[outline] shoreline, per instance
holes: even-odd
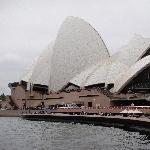
[[[55,122],[72,123],[90,124],[97,125],[101,125],[103,126],[120,128],[127,130],[136,131],[147,133],[150,134],[150,119],[146,118],[140,118],[128,117],[112,116],[108,116],[90,115],[75,115],[57,114],[21,114],[23,115],[19,115],[24,119],[35,121],[50,121]]]
[[[59,113],[49,114],[21,114],[21,110],[0,110],[0,117],[20,117],[24,119],[35,121],[47,121],[56,122],[71,123],[75,123],[88,124],[105,126],[110,127],[114,127],[123,129],[131,131],[135,131],[142,132],[150,134],[150,119],[146,118],[127,117],[117,116],[110,116],[92,115],[75,115]]]

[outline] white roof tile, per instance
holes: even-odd
[[[144,57],[142,60],[141,58],[146,52],[150,47],[150,38],[144,38],[138,35],[135,36],[126,46],[122,47],[120,51],[110,57],[107,49],[103,41],[95,29],[91,27],[88,23],[81,19],[73,17],[68,17],[64,22],[61,27],[56,38],[55,43],[50,44],[49,48],[44,51],[40,56],[36,62],[28,69],[26,75],[21,79],[30,83],[48,85],[50,90],[57,91],[63,87],[69,82],[70,82],[81,87],[96,84],[103,83],[107,84],[114,83],[114,92],[118,92],[136,75],[146,66],[149,65],[150,60],[150,56]]]
[[[72,79],[83,71],[94,65],[94,64],[101,63],[109,57],[108,51],[103,41],[99,35],[94,28],[91,27],[88,23],[81,19],[73,17],[68,17],[64,22],[61,27],[57,36],[53,50],[52,62],[51,67],[51,72],[50,83],[49,85],[52,90],[56,91],[60,89]]]
[[[131,66],[132,65],[142,57],[150,46],[150,38],[143,38],[142,36],[135,34],[132,40],[126,45],[120,48],[120,50],[112,56],[112,59],[115,60],[116,60],[116,59],[122,63],[123,63],[128,66]]]
[[[123,73],[125,74],[121,75],[120,76],[116,82],[115,81],[114,92],[120,92],[128,83],[142,71],[147,67],[150,66],[150,56],[147,56],[143,58],[137,62],[133,65],[125,72]]]
[[[25,81],[26,81],[30,83],[36,84],[49,85],[50,74],[51,66],[51,61],[53,46],[53,42],[51,42],[48,47],[48,48],[44,50],[32,66],[28,69],[26,75],[21,79]]]

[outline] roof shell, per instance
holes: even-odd
[[[104,62],[91,67],[81,73],[71,80],[70,82],[79,86],[86,86],[94,84],[103,83],[108,84],[112,83],[116,84],[117,80],[130,68],[130,66],[137,62],[137,61],[141,59],[141,58],[147,51],[150,47],[150,39],[148,38],[144,38],[139,35],[135,35],[133,39],[125,46],[120,49],[122,50],[118,52],[109,58]]]
[[[118,78],[118,77],[122,72],[123,71],[127,70],[129,68],[126,65],[118,61],[116,61],[112,62],[111,59],[107,59],[103,64],[101,63],[98,64],[91,67],[84,71],[80,74],[78,75],[70,81],[72,83],[82,87],[87,86],[94,84],[98,84],[103,83],[107,84],[114,83]]]
[[[137,62],[132,66],[125,72],[123,73],[125,74],[120,75],[120,76],[117,81],[116,81],[114,85],[115,85],[114,88],[114,92],[115,92],[119,93],[130,81],[145,69],[149,66],[150,66],[150,56],[147,56],[143,58]]]
[[[28,82],[29,82],[30,78],[31,78],[32,74],[37,62],[37,58],[35,59],[34,59],[31,65],[26,68],[25,73],[21,78],[21,80]]]
[[[51,59],[53,52],[53,44],[55,43],[51,42],[47,49],[45,49],[39,57],[35,67],[34,68],[32,75],[30,79],[30,82],[36,84],[49,85],[50,76],[51,70]]]
[[[47,49],[43,51],[43,52],[27,71],[26,75],[21,79],[27,82],[37,84],[48,85],[50,90],[57,91],[64,87],[68,82],[70,82],[81,87],[102,83],[108,84],[110,83],[114,83],[114,91],[117,92],[121,91],[124,86],[136,75],[146,66],[149,64],[149,57],[147,56],[143,58],[142,57],[147,51],[150,47],[150,38],[144,38],[136,34],[133,39],[118,52],[110,57],[107,49],[105,44],[96,30],[89,24],[83,20],[79,18],[73,17],[68,17],[63,23],[58,33],[55,43],[51,43]]]
[[[112,54],[112,59],[113,61],[117,60],[122,63],[130,67],[132,65],[142,57],[150,47],[150,38],[143,38],[142,36],[135,34],[132,40],[126,45],[122,47],[121,47],[119,51],[113,55]]]
[[[48,48],[44,50],[41,54],[31,66],[27,71],[26,75],[21,79],[23,80],[30,83],[37,84],[45,85],[49,85],[50,74],[51,70],[51,61],[53,46],[53,42],[51,42],[48,47]]]
[[[58,91],[72,79],[83,71],[94,65],[94,64],[101,63],[105,60],[108,59],[109,55],[108,51],[103,41],[99,35],[94,28],[91,27],[88,23],[81,19],[73,17],[68,17],[64,22],[61,27],[57,36],[53,50],[51,69],[50,83],[49,85],[51,90]]]
[[[115,82],[121,74],[127,70],[128,68],[129,67],[125,64],[119,61],[118,60],[114,61],[111,60],[111,63],[109,65],[107,70],[108,70],[107,74],[107,78],[105,82],[106,84],[115,83]]]
[[[72,83],[78,86],[83,87],[84,87],[84,86],[86,82],[90,76],[95,70],[99,65],[98,63],[97,65],[93,65],[89,67],[89,68],[84,71],[83,71],[79,74],[70,80],[70,83]]]
[[[107,72],[108,70],[107,71],[108,66],[107,68],[109,62],[107,61],[103,63],[104,64],[99,63],[96,65],[94,65],[90,67],[84,71],[79,74],[70,81],[72,83],[81,87],[92,85],[92,84],[105,83],[106,79]]]

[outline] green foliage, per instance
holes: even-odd
[[[0,100],[5,101],[6,99],[6,97],[4,93],[1,95],[0,96]]]

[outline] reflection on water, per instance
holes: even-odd
[[[56,123],[40,121],[30,121],[24,120],[20,118],[0,118],[0,150],[95,150],[117,150],[136,149],[134,150],[141,149],[150,149],[150,138],[146,135],[142,135],[137,132],[133,132],[125,131],[124,130],[111,127],[93,126],[88,125],[84,124],[78,124]]]

